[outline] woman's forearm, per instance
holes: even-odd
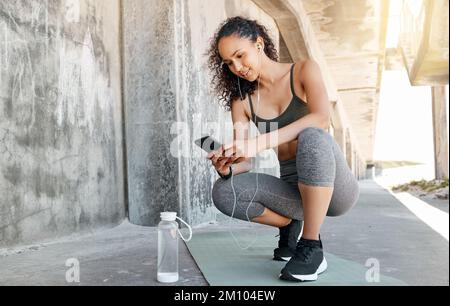
[[[252,168],[251,160],[246,160],[239,163],[235,164],[232,165],[233,170],[233,175],[237,175],[242,173],[249,172]]]
[[[309,127],[314,127],[326,129],[329,125],[329,117],[318,113],[312,113],[307,115],[280,129],[258,136],[257,143],[258,141],[259,152],[263,151],[268,149],[275,148],[283,144],[291,141],[297,138],[300,133],[305,129]]]

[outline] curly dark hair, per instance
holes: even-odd
[[[273,41],[269,35],[267,28],[255,21],[238,16],[227,19],[219,26],[219,30],[216,32],[211,41],[210,47],[207,53],[208,57],[208,68],[213,72],[212,82],[216,95],[218,96],[219,102],[227,111],[231,111],[231,103],[238,98],[243,99],[249,94],[253,94],[256,88],[257,82],[253,82],[240,78],[240,84],[242,95],[241,97],[236,75],[232,73],[228,66],[224,64],[219,52],[218,44],[221,39],[235,34],[241,38],[246,38],[256,43],[258,37],[262,38],[264,42],[264,53],[271,59],[278,62],[278,52],[275,47]]]

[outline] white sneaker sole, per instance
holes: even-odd
[[[290,257],[285,257],[275,256],[274,255],[273,260],[278,261],[286,261],[286,262],[290,260],[292,258]]]
[[[308,281],[314,281],[318,279],[318,275],[319,275],[326,271],[327,267],[327,262],[325,258],[326,257],[324,257],[322,262],[315,273],[313,274],[306,275],[290,274],[288,271],[288,276],[284,276],[281,272],[279,277],[283,279],[289,280]]]

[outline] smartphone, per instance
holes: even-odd
[[[222,144],[210,136],[205,136],[201,138],[196,140],[195,143],[197,145],[208,153],[215,151],[217,151],[222,145]]]

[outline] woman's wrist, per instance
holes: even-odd
[[[220,177],[226,179],[228,179],[232,174],[232,169],[230,165],[227,169],[225,173],[223,173],[219,171],[217,171]]]
[[[223,171],[225,172],[219,171],[218,172],[219,174],[223,176],[224,176],[228,175],[231,170],[230,167],[228,167],[224,170]]]

